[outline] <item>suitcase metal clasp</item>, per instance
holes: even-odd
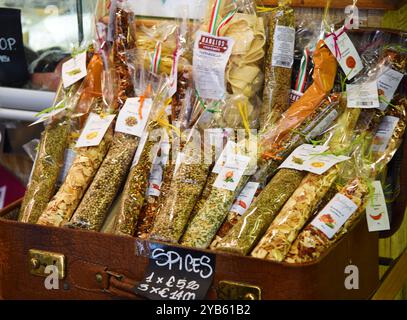
[[[218,299],[223,300],[261,300],[261,288],[257,286],[250,285],[236,282],[228,281],[220,281],[218,285],[217,295]]]
[[[58,271],[58,278],[61,280],[65,278],[65,257],[63,254],[55,253],[47,251],[32,249],[30,249],[28,254],[29,268],[30,274],[37,276],[46,277],[50,274],[45,272],[47,267],[48,266],[56,266]]]

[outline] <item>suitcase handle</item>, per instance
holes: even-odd
[[[135,293],[135,289],[139,282],[135,280],[118,273],[112,271],[106,270],[104,273],[108,280],[107,283],[107,287],[103,290],[115,296],[128,299],[141,299],[143,298]]]

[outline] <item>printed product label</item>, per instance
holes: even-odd
[[[348,84],[346,88],[347,94],[347,108],[380,108],[379,99],[377,85],[377,81],[372,81],[361,84]]]
[[[275,26],[272,60],[272,66],[276,66],[280,67],[291,68],[293,64],[294,58],[295,33],[295,29],[291,27],[281,26]]]
[[[289,96],[290,102],[292,104],[297,101],[302,97],[303,93],[295,90],[291,90],[290,93],[290,98]]]
[[[120,111],[117,119],[115,131],[116,131],[136,136],[141,137],[147,124],[152,107],[152,99],[145,99],[140,108],[140,103],[141,97],[135,98],[128,98],[125,103],[123,107]]]
[[[349,159],[349,157],[343,156],[337,156],[329,154],[322,154],[328,150],[328,146],[315,146],[308,144],[303,144],[295,149],[291,154],[282,164],[279,168],[287,168],[311,172],[317,174],[322,174],[333,166],[338,163]]]
[[[350,80],[360,72],[363,68],[363,64],[359,55],[355,47],[347,34],[343,30],[343,28],[338,29],[335,33],[336,36],[332,35],[328,35],[324,40],[329,49],[336,58],[342,69],[347,76],[348,74],[348,79]]]
[[[386,109],[387,105],[387,102],[391,102],[393,98],[395,92],[401,81],[403,77],[403,74],[399,72],[388,67],[386,67],[380,75],[377,81],[377,84],[379,92],[379,96],[383,97],[385,101],[380,101],[380,108],[382,111]]]
[[[321,231],[331,240],[337,232],[354,212],[357,210],[357,205],[347,197],[339,193],[338,192],[317,216],[311,223],[315,227]]]
[[[368,225],[368,229],[370,232],[379,231],[390,230],[390,225],[387,207],[382,186],[380,181],[374,181],[372,184],[374,189],[374,193],[372,198],[368,200],[368,203],[366,209],[366,213]]]
[[[218,159],[215,164],[214,168],[213,168],[212,172],[215,173],[219,174],[221,171],[227,160],[228,156],[229,154],[229,156],[234,153],[235,155],[237,152],[237,145],[236,143],[232,141],[228,141]]]
[[[148,190],[147,191],[147,195],[150,196],[154,196],[158,197],[160,195],[163,176],[163,171],[161,165],[153,165],[152,169],[150,173]]]
[[[399,121],[399,118],[392,116],[385,116],[381,122],[378,129],[373,141],[372,150],[372,151],[377,152],[384,152],[386,149],[390,140]]]
[[[107,115],[103,117],[99,115],[94,113],[90,113],[87,121],[77,142],[76,147],[86,147],[95,146],[99,145],[115,116],[116,115]]]
[[[231,54],[234,43],[233,39],[225,37],[217,37],[205,32],[198,31],[196,35],[193,54],[193,79],[194,77],[196,87],[200,96],[205,99],[222,99],[225,93],[225,71],[227,63]]]
[[[218,176],[213,185],[214,187],[229,190],[234,192],[241,179],[250,161],[250,158],[246,156],[235,154],[230,154],[227,158],[226,162],[219,173]]]
[[[77,55],[63,64],[62,67],[62,79],[64,87],[67,88],[87,75],[86,62],[87,53],[84,52]]]
[[[248,182],[240,194],[236,199],[230,211],[238,213],[239,215],[243,215],[250,206],[252,202],[256,192],[259,186],[259,183],[252,182]]]

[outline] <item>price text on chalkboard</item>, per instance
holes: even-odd
[[[182,248],[168,246],[163,244],[150,243],[150,260],[144,278],[135,289],[136,293],[150,299],[157,300],[187,300],[204,299],[212,283],[215,270],[216,260],[216,256],[210,253],[195,251]]]

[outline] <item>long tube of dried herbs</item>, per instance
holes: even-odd
[[[211,165],[204,162],[196,158],[201,152],[201,144],[193,141],[184,146],[185,156],[183,160],[176,172],[169,191],[163,204],[163,206],[156,218],[154,226],[150,235],[150,239],[177,243],[181,237],[188,222],[191,213],[203,189],[208,176]]]
[[[61,226],[70,220],[73,214],[80,202],[86,190],[92,181],[108,150],[112,141],[113,131],[112,126],[107,132],[98,146],[87,147],[77,149],[77,154],[71,166],[63,183],[58,191],[39,218],[37,223],[43,225]],[[96,112],[96,107],[92,109]],[[101,101],[97,103],[99,105]]]
[[[101,228],[108,210],[125,178],[136,150],[139,142],[139,138],[132,135],[119,132],[115,132],[111,146],[94,179],[85,194],[82,200],[67,226],[73,228],[80,228],[97,231]],[[118,80],[117,92],[115,101],[119,110],[123,107],[127,97],[132,95],[134,90],[131,80],[130,73],[127,67],[125,54],[126,50],[131,49],[133,45],[130,29],[131,13],[127,12],[119,7],[116,12],[115,27],[115,36],[113,49],[113,53],[115,73]]]
[[[38,219],[46,207],[48,203],[54,194],[58,177],[63,164],[65,151],[68,141],[70,129],[70,119],[71,109],[69,106],[66,110],[62,111],[49,121],[42,135],[39,148],[29,184],[20,210],[18,220],[22,222],[32,223],[36,223]],[[65,103],[71,106],[75,106],[78,99],[77,89],[79,89],[77,84],[71,87],[65,98]],[[54,104],[56,104],[57,99],[61,98],[62,91],[57,94]]]
[[[260,128],[263,130],[273,125],[289,107],[289,99],[291,84],[291,77],[294,52],[295,32],[295,27],[294,10],[289,6],[291,1],[283,1],[279,0],[278,7],[273,10],[268,18],[269,23],[268,28],[269,45],[265,61],[265,74],[263,94],[263,104],[260,114]]]

